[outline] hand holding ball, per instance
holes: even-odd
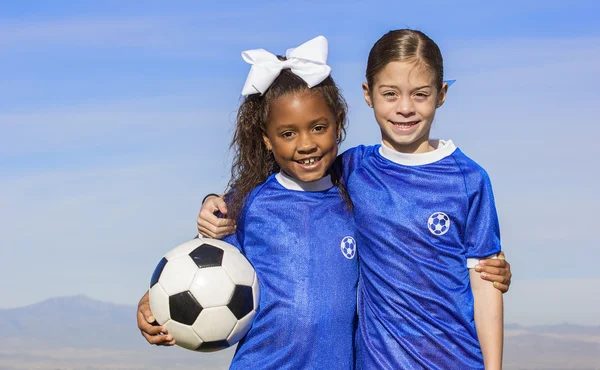
[[[180,245],[169,252],[161,259],[152,276],[149,297],[151,310],[158,323],[165,326],[178,345],[187,349],[206,352],[214,351],[226,348],[236,343],[247,333],[251,326],[258,307],[259,287],[254,269],[244,256],[233,246],[220,240],[208,239],[194,239]]]

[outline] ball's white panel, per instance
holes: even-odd
[[[226,271],[221,267],[210,267],[208,268],[198,269],[189,289],[203,308],[207,308],[227,305],[233,292],[235,286]]]
[[[225,252],[223,257],[222,266],[228,273],[235,284],[241,285],[252,286],[254,278],[254,270],[252,266],[242,254],[240,253]]]
[[[226,307],[214,307],[212,308],[204,309],[199,315],[197,320],[192,326],[194,330],[204,342],[224,340],[229,336],[237,322],[237,320],[231,311]]]
[[[162,325],[170,319],[169,302],[169,297],[160,284],[158,283],[153,286],[150,290],[149,294],[149,298],[150,308],[154,317],[159,324]]]
[[[259,306],[260,288],[258,279],[255,273],[254,275],[254,281],[252,287],[253,293],[253,297],[254,309],[256,310]]]
[[[232,245],[223,241],[215,239],[203,238],[205,239],[202,239],[204,243],[210,244],[220,248],[226,251],[236,252],[239,253],[238,249]]]
[[[203,239],[193,239],[183,243],[179,245],[165,254],[164,257],[168,260],[172,259],[179,256],[187,255],[193,250],[203,243]]]
[[[253,311],[238,321],[227,339],[228,343],[232,345],[238,342],[248,332],[252,325],[255,316],[257,312]]]
[[[166,264],[160,276],[159,281],[165,291],[169,295],[173,295],[188,290],[189,287],[198,269],[197,265],[194,262],[189,256],[185,255],[183,256],[175,257]]]
[[[191,326],[181,324],[170,319],[165,325],[168,331],[168,334],[172,336],[175,340],[177,345],[187,349],[194,350],[198,348],[202,342],[202,341],[192,328]]]

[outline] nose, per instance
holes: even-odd
[[[397,114],[399,114],[405,117],[411,116],[411,115],[415,114],[415,110],[414,103],[410,96],[403,96],[398,100],[398,104],[396,108]]]
[[[298,150],[299,153],[308,154],[313,152],[317,150],[317,145],[314,139],[310,133],[303,133],[299,135]]]

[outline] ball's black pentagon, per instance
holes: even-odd
[[[227,306],[234,315],[238,320],[244,317],[253,310],[253,300],[252,287],[240,285],[236,285],[232,296]]]
[[[230,346],[228,342],[225,340],[221,340],[219,341],[205,342],[200,345],[196,350],[196,351],[209,352],[217,351],[223,349],[224,349]]]
[[[188,325],[192,325],[195,321],[203,308],[190,292],[191,291],[186,291],[170,296],[169,300],[170,317],[177,322]]]
[[[199,268],[213,267],[221,266],[222,261],[224,252],[222,249],[216,247],[209,244],[201,244],[201,245],[188,254],[193,260]]]
[[[166,258],[163,257],[159,262],[154,271],[151,278],[150,286],[151,288],[157,283],[164,268],[167,262],[168,262]]]

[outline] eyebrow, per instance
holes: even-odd
[[[322,122],[329,124],[329,120],[324,116],[317,118],[308,122],[309,125],[313,125],[317,123]],[[278,131],[279,130],[294,128],[296,127],[296,124],[294,123],[288,123],[278,127]]]
[[[327,117],[323,116],[321,117],[320,117],[310,121],[309,124],[311,124],[311,125],[319,122],[324,121],[327,123],[329,123],[329,119],[328,121]]]
[[[394,85],[379,85],[378,88],[393,88],[399,90],[398,86]],[[420,86],[413,89],[413,90],[417,90],[425,88],[430,88],[433,86],[429,85],[423,85],[425,86]]]

